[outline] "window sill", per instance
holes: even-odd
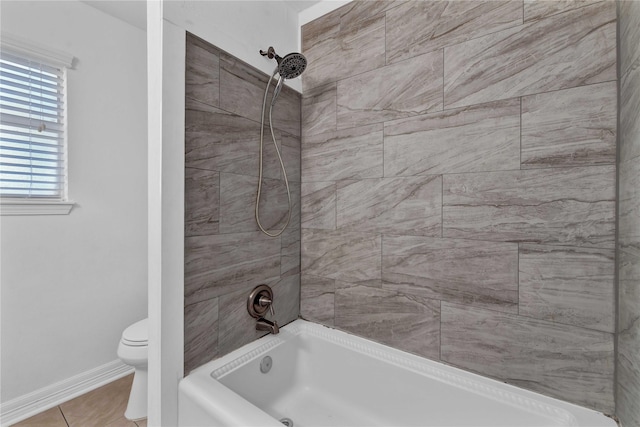
[[[0,200],[0,215],[5,216],[41,215],[68,215],[72,209],[75,203],[71,201],[56,201],[34,200],[25,201],[21,200]]]

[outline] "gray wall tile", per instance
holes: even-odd
[[[336,287],[335,280],[321,277],[304,274],[301,278],[301,300],[300,315],[304,318],[308,320],[321,323],[328,326],[334,326],[334,299]]]
[[[289,227],[281,234],[281,269],[280,273],[281,277],[296,275],[300,273],[300,229]]]
[[[187,305],[184,310],[184,357],[185,375],[193,369],[211,360],[215,359],[218,355],[218,298],[214,298],[194,304]]]
[[[383,171],[383,124],[377,124],[368,126],[343,130],[310,136],[303,139],[302,144],[301,165],[303,181],[332,181],[342,179],[357,179],[382,177]]]
[[[404,176],[449,173],[506,170],[520,169],[520,99],[512,99],[424,115],[418,117],[385,123],[384,132],[384,176]]]
[[[554,169],[445,175],[443,185],[443,236],[486,240],[561,244],[565,245],[613,248],[615,239],[615,166],[596,166],[585,168]]]
[[[217,234],[219,230],[220,181],[218,172],[189,168],[185,168],[185,236],[208,235]]]
[[[324,229],[332,230],[336,229],[336,185],[334,181],[328,182],[306,182],[302,183],[301,190],[302,203],[301,208],[301,228]]]
[[[440,319],[440,301],[414,296],[408,296],[397,292],[358,285],[339,289],[335,292],[335,326],[364,337],[413,353],[434,359],[439,359]]]
[[[187,43],[189,47],[186,52],[185,94],[187,98],[190,98],[216,107],[220,105],[219,80],[220,69],[219,64],[219,50],[195,36],[187,34]]]
[[[441,236],[442,227],[441,219],[442,209],[442,176],[437,176],[413,178],[386,178],[348,181],[338,181],[337,186],[337,228],[341,230],[434,236]]]
[[[380,279],[381,269],[381,235],[349,232],[302,229],[302,263],[301,267],[304,274],[330,278],[355,283],[365,280]]]
[[[583,166],[595,164],[614,164],[616,159],[617,82],[607,82],[598,84],[541,94],[522,97],[522,168],[532,168],[566,166]]]
[[[432,52],[409,60],[400,64],[386,66],[339,81],[337,85],[337,128],[347,128],[423,114],[429,112],[442,110],[443,57],[441,52]]]
[[[395,62],[438,49],[463,42],[467,40],[522,24],[523,18],[522,1],[477,1],[428,1],[408,2],[387,12],[386,16],[387,34],[386,40],[387,58],[388,63]]]
[[[615,328],[614,307],[615,303],[614,286],[615,255],[613,249],[599,249],[521,244],[519,255],[519,314],[530,317],[613,333]]]
[[[551,1],[543,0],[524,0],[524,18],[525,22],[531,21],[548,17],[559,13],[586,6],[603,1],[604,0],[555,0]]]
[[[638,120],[638,111],[640,111],[640,90],[638,89],[640,78],[640,58],[638,58],[634,66],[629,71],[621,76],[620,83],[620,109],[619,134],[622,135],[621,141],[626,141],[620,143],[620,157],[621,161],[628,161],[635,157],[640,157],[640,143],[635,142],[640,134],[640,120]]]
[[[365,1],[353,1],[343,6],[339,9],[340,13],[340,23],[341,29],[346,29],[358,25],[363,21],[369,18],[383,14],[383,13],[400,5],[407,3],[407,0],[369,0]]]
[[[443,302],[441,330],[442,349],[441,356],[443,361],[467,369],[504,380],[508,383],[609,413],[613,411],[613,380],[614,346],[612,334],[553,323]]]
[[[219,354],[224,355],[258,338],[267,334],[267,331],[256,331],[256,320],[247,313],[247,298],[254,286],[238,286],[239,290],[219,296]],[[267,283],[273,285],[274,281]]]
[[[615,3],[603,2],[562,13],[518,27],[474,39],[445,49],[445,77],[444,100],[445,108],[450,108],[554,90],[607,81],[616,80],[616,22]]]
[[[392,236],[384,235],[383,240],[382,270],[383,288],[407,294],[412,294],[440,300],[489,308],[493,310],[514,313],[518,312],[518,244],[406,236]]]
[[[333,131],[337,130],[336,123],[336,106],[337,84],[335,82],[315,88],[305,92],[302,101],[302,136],[305,137],[311,135]]]
[[[638,47],[640,44],[640,4],[636,1],[621,0],[623,1],[616,1],[618,8],[620,38],[619,36],[620,59],[620,75],[629,74],[632,68],[637,68],[640,61],[640,50]]]

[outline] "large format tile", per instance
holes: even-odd
[[[133,379],[133,375],[129,375],[61,404],[60,407],[66,420],[70,427],[102,427],[121,419],[126,409],[130,390]]]
[[[548,17],[559,13],[586,6],[603,1],[603,0],[533,0],[524,0],[524,21],[527,22]]]
[[[445,61],[444,101],[445,109],[502,99],[612,80],[616,80],[616,14],[614,2],[602,2],[555,15],[520,26],[488,35],[446,48],[444,53]]]
[[[281,236],[281,277],[299,274],[300,272],[300,243],[301,237],[299,228],[295,228],[288,226],[284,231]]]
[[[382,123],[368,126],[343,130],[315,135],[304,138],[301,159],[302,181],[332,181],[342,179],[358,179],[383,177],[383,128]]]
[[[632,67],[638,68],[640,65],[640,50],[638,47],[640,44],[640,2],[633,0],[624,0],[615,2],[618,7],[619,25],[620,72],[620,75],[628,74]]]
[[[305,92],[302,100],[301,110],[302,108],[302,137],[336,130],[336,108],[337,84],[334,82],[313,89]]]
[[[342,288],[335,291],[335,326],[361,336],[413,353],[434,359],[439,359],[440,335],[440,302],[423,297],[405,295],[396,292],[361,285]]]
[[[520,169],[520,99],[512,99],[447,111],[386,123],[384,129],[384,176],[404,176],[449,173],[509,170]]]
[[[491,311],[442,302],[441,343],[441,357],[445,362],[505,381],[511,384],[552,396],[610,414],[614,409],[613,394],[614,343],[612,334]]]
[[[206,235],[217,234],[219,230],[220,185],[219,172],[190,168],[185,168],[185,236]]]
[[[445,175],[443,182],[443,236],[484,240],[558,244],[591,247],[613,248],[615,239],[615,165],[578,168],[533,170]]]
[[[219,313],[218,298],[214,298],[186,306],[184,310],[184,366],[185,374],[218,356],[218,317]]]
[[[536,95],[522,97],[522,168],[530,168],[568,166],[585,166],[599,164],[614,164],[616,160],[617,85],[615,81]]]
[[[441,52],[432,52],[409,60],[404,62],[383,67],[339,81],[337,85],[337,128],[347,128],[413,116],[429,112],[442,110],[443,60]]]
[[[301,228],[324,229],[332,230],[336,229],[336,183],[332,181],[328,182],[303,182],[301,188]]]
[[[334,299],[336,287],[336,280],[305,274],[301,275],[301,299],[300,314],[303,318],[329,326],[334,326]]]
[[[407,236],[392,236],[384,235],[383,240],[382,274],[383,288],[407,294],[413,294],[435,299],[489,308],[493,310],[516,313],[518,309],[518,244],[508,243],[484,242],[468,240],[431,238]]]
[[[302,256],[302,273],[354,283],[367,280],[380,279],[381,259],[381,236],[377,234],[349,232],[302,229],[302,240],[301,244]]]
[[[640,133],[640,120],[638,120],[638,111],[640,111],[640,58],[638,58],[633,67],[631,67],[627,73],[621,75],[620,86],[620,119],[618,132],[620,136],[620,160],[627,161],[634,157],[640,157],[640,143],[638,140]]]
[[[253,121],[187,98],[186,102],[185,125],[185,166],[193,168],[255,176],[258,176],[259,156],[260,126]],[[264,176],[270,178],[280,178],[281,174],[279,162],[267,127],[264,137]]]
[[[287,178],[291,182],[300,182],[301,178],[300,162],[301,158],[301,142],[300,137],[293,136],[285,133],[282,133],[278,141]],[[285,173],[282,173],[281,177],[284,177]],[[277,165],[282,168],[280,164]]]
[[[436,236],[441,236],[442,198],[442,177],[434,175],[429,177],[388,178],[338,181],[337,186],[337,228],[341,230],[415,235]]]
[[[407,0],[369,0],[365,1],[354,1],[350,2],[338,9],[340,12],[340,27],[342,30],[351,28],[370,18],[381,15],[387,11],[405,3],[407,3]]]
[[[328,13],[301,26],[301,40],[303,53],[307,52],[309,48],[315,45],[319,42],[328,38],[337,36],[340,30],[340,18],[343,11],[339,8]]]
[[[222,235],[189,237],[185,239],[185,306],[222,295],[235,290],[242,286],[256,286],[266,281],[280,277],[281,251],[281,243],[280,238],[270,238],[259,232],[253,232],[226,234]]]
[[[385,15],[380,15],[361,21],[356,25],[334,32],[328,37],[318,40],[312,44],[303,43],[305,47],[302,53],[306,56],[308,63],[307,69],[302,76],[303,91],[383,66],[385,62]]]
[[[220,106],[220,85],[219,50],[194,35],[187,33],[186,63],[185,78],[185,96],[204,103],[214,106]]]
[[[387,63],[394,62],[463,42],[470,39],[522,24],[523,18],[522,1],[501,1],[474,0],[470,1],[418,1],[408,2],[387,12],[386,17],[386,24],[387,32],[386,37]]]
[[[59,407],[57,406],[52,408],[15,424],[12,426],[19,427],[41,427],[45,426],[50,427],[68,427],[64,417]]]
[[[613,249],[599,249],[521,244],[519,255],[519,314],[530,317],[613,333],[615,328],[615,293],[614,284],[615,254]]]

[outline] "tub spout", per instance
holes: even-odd
[[[268,331],[275,335],[279,333],[279,327],[276,321],[271,321],[265,318],[262,317],[257,320],[256,329],[256,330],[263,331]]]

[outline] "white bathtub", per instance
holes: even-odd
[[[230,426],[283,427],[280,419],[289,418],[296,427],[327,426],[471,426],[475,427],[520,426],[593,426],[602,427],[617,426],[614,421],[597,412],[492,380],[313,323],[298,320],[281,329],[280,334],[267,336],[197,369],[181,381],[179,395],[179,426]],[[267,356],[271,357],[273,367],[266,373],[261,373],[261,362]]]

